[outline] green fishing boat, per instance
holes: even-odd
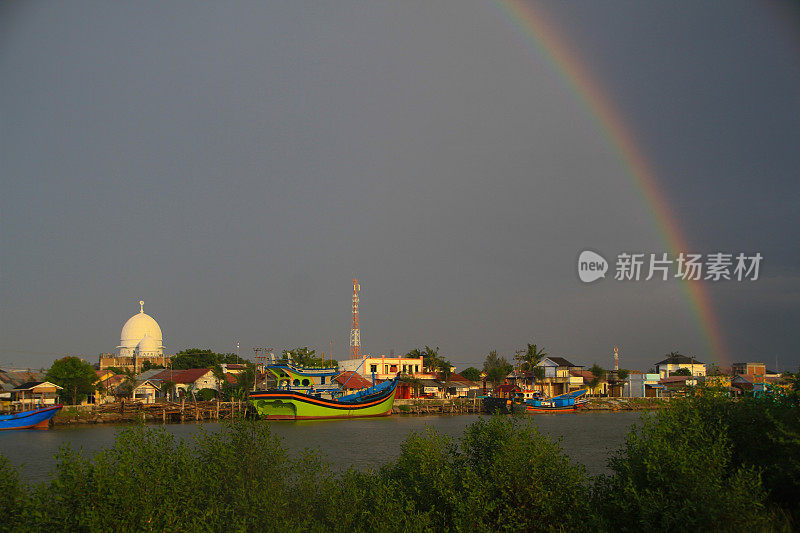
[[[391,412],[397,389],[397,379],[392,379],[355,393],[344,395],[333,394],[328,398],[324,397],[323,393],[303,390],[277,389],[252,392],[248,399],[261,418],[269,420],[298,420],[354,418],[388,416]]]

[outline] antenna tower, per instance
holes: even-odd
[[[352,325],[350,335],[350,357],[354,359],[361,357],[361,344],[359,324],[359,296],[360,286],[357,279],[353,278],[353,285],[352,308]]]

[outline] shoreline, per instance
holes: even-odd
[[[142,422],[158,423],[209,422],[239,418],[246,415],[247,407],[244,402],[209,402],[198,402],[142,404],[130,403],[111,403],[98,406],[67,406],[53,418],[52,427],[60,426],[133,423]],[[390,416],[448,415],[452,416],[468,414],[484,414],[480,400],[459,398],[451,400],[435,399],[416,399],[396,400]],[[660,409],[669,403],[669,398],[604,398],[593,398],[583,407],[582,411],[652,411]]]

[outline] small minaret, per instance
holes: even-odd
[[[614,370],[617,371],[619,370],[619,351],[617,346],[615,346],[614,349]]]

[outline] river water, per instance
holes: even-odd
[[[460,438],[466,426],[475,421],[480,415],[398,416],[370,419],[288,422],[271,423],[272,431],[283,439],[284,445],[291,451],[299,451],[306,448],[319,449],[334,467],[344,469],[352,465],[357,468],[377,467],[397,457],[403,440],[411,431],[424,431],[427,425],[433,427],[440,433]],[[628,427],[640,419],[641,412],[617,412],[587,411],[575,413],[534,415],[533,419],[539,430],[553,438],[561,438],[561,445],[573,460],[583,463],[590,474],[607,473],[606,462],[609,455],[623,444]],[[23,479],[31,483],[47,480],[55,464],[54,455],[63,444],[88,453],[113,445],[116,433],[121,426],[105,425],[60,426],[46,431],[36,430],[0,431],[0,453],[8,458],[11,464],[21,469]],[[167,425],[167,430],[179,438],[190,439],[202,424],[207,431],[216,431],[220,423],[207,422],[203,424],[188,423]]]

